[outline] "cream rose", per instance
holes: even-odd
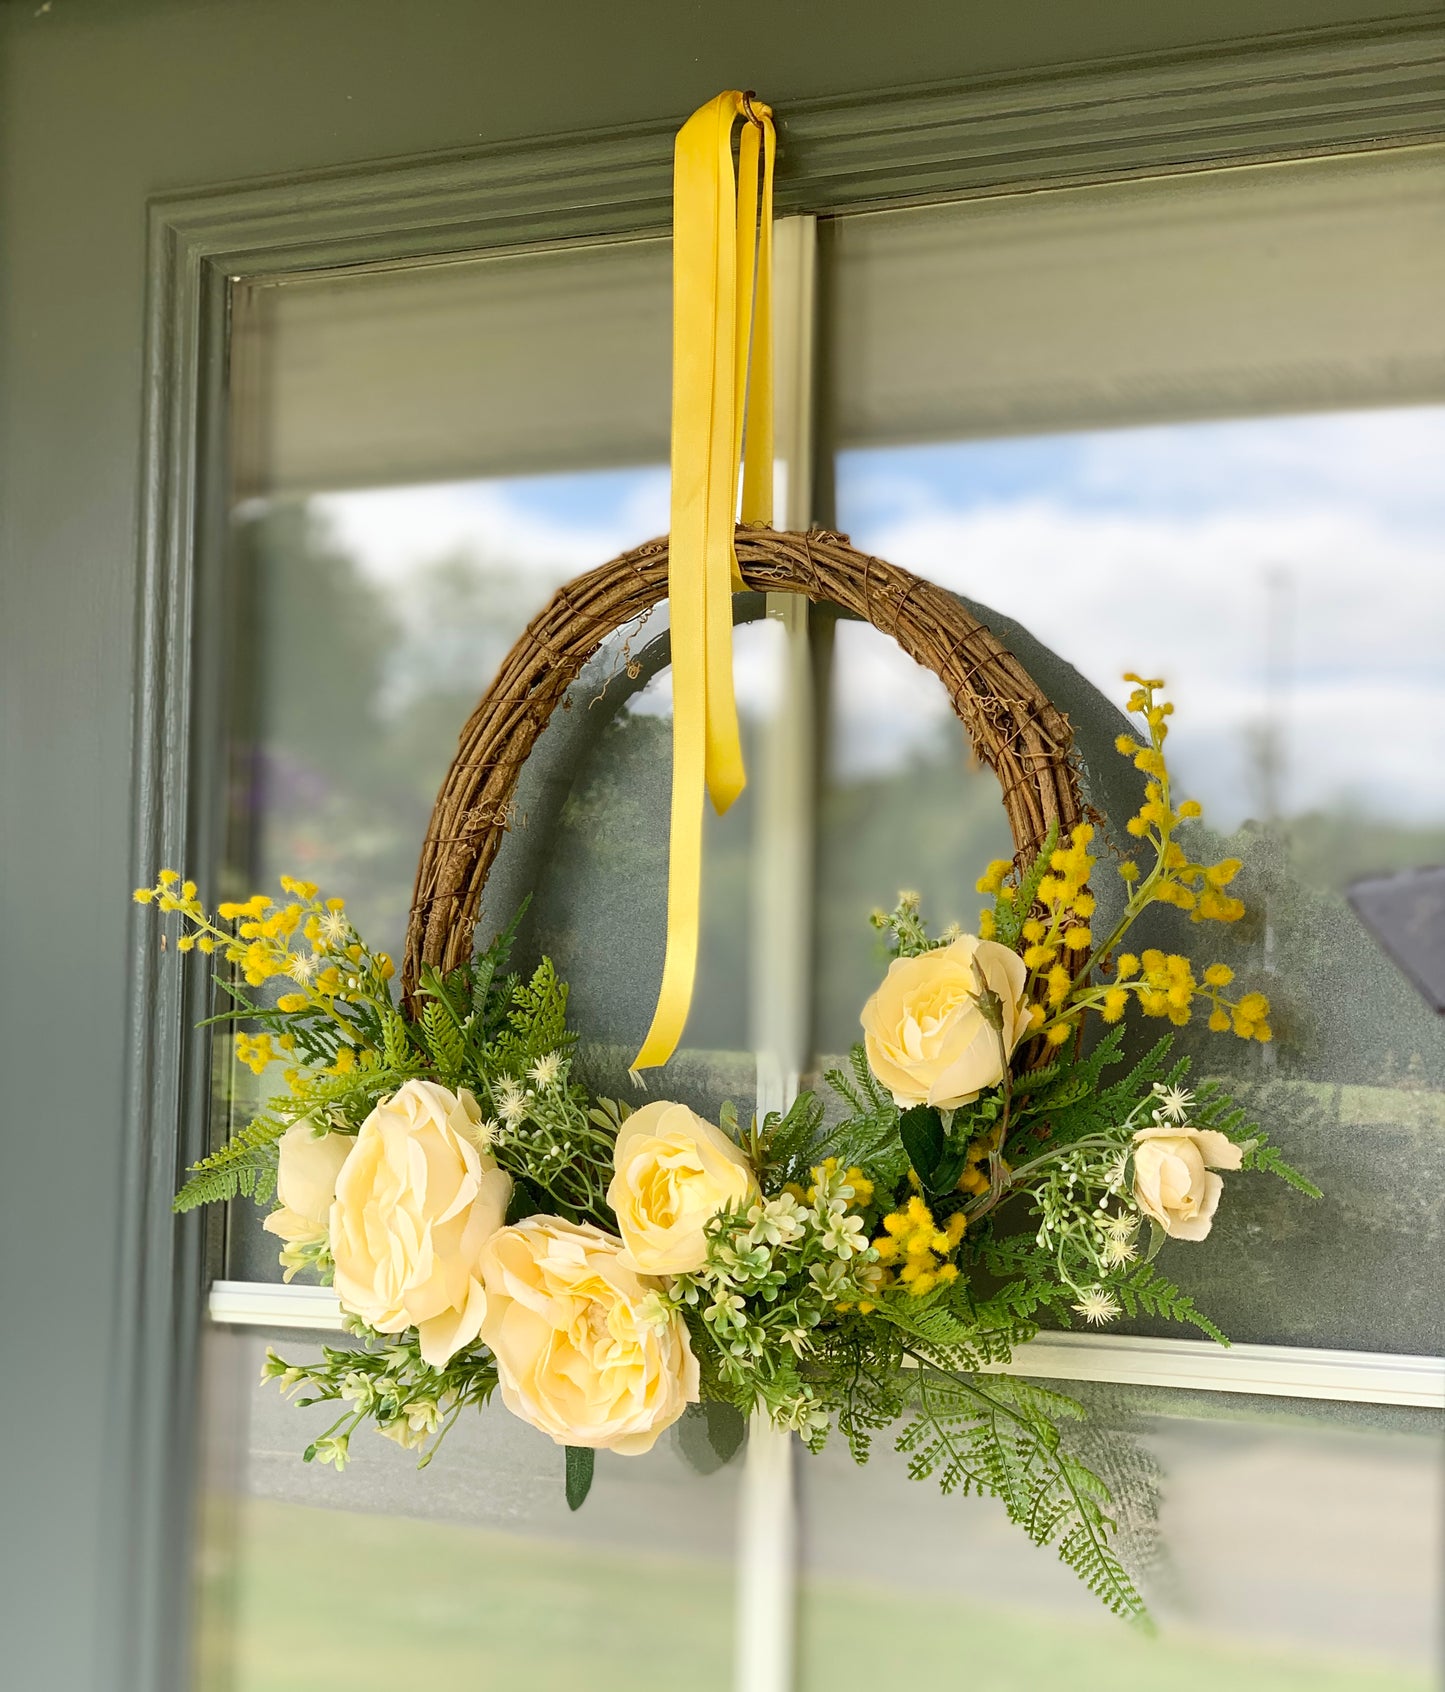
[[[1197,1242],[1208,1236],[1223,1187],[1222,1179],[1213,1169],[1236,1170],[1242,1166],[1242,1150],[1220,1132],[1179,1126],[1159,1126],[1137,1131],[1133,1138],[1134,1196],[1141,1210],[1174,1238]]]
[[[608,1203],[616,1213],[627,1266],[647,1275],[683,1274],[701,1268],[706,1260],[705,1224],[722,1209],[761,1194],[747,1157],[725,1133],[681,1104],[656,1100],[633,1113],[621,1126],[614,1152],[614,1175],[607,1192]]]
[[[684,1322],[675,1313],[656,1320],[658,1283],[640,1276],[624,1263],[621,1242],[595,1227],[540,1214],[498,1231],[482,1250],[488,1302],[481,1335],[496,1357],[501,1393],[508,1409],[561,1444],[640,1454],[699,1397],[699,1374]]]
[[[335,1289],[342,1305],[382,1333],[417,1327],[422,1358],[437,1369],[478,1336],[487,1304],[479,1259],[484,1244],[503,1223],[512,1181],[474,1142],[481,1114],[470,1093],[455,1095],[438,1084],[412,1079],[368,1116],[341,1171],[329,1220]]]
[[[357,1142],[354,1137],[330,1132],[318,1138],[307,1123],[294,1123],[281,1137],[278,1147],[277,1195],[281,1205],[263,1221],[263,1227],[290,1246],[319,1245],[328,1238],[328,1221],[340,1170]]]
[[[1005,1064],[1028,1020],[1024,994],[1027,972],[1020,956],[1002,945],[965,935],[948,945],[916,956],[896,959],[860,1016],[869,1066],[902,1109],[923,1103],[947,1110],[965,1104],[1002,1080]],[[1002,1003],[1002,1054],[998,1033],[987,1022],[978,1006],[979,974]]]

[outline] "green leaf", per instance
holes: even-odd
[[[1149,1223],[1150,1229],[1150,1240],[1144,1256],[1145,1263],[1151,1263],[1159,1253],[1167,1237],[1166,1231],[1158,1221],[1151,1218]]]
[[[593,1482],[595,1463],[595,1453],[594,1449],[566,1446],[565,1451],[565,1492],[569,1509],[575,1512],[585,1502]]]
[[[930,1191],[939,1191],[934,1182],[947,1148],[947,1141],[939,1112],[934,1107],[919,1104],[904,1112],[899,1119],[898,1132],[913,1168],[923,1186]]]
[[[741,1447],[746,1437],[747,1426],[745,1418],[734,1405],[718,1399],[705,1399],[700,1404],[692,1405],[675,1426],[676,1442],[691,1466],[704,1475],[713,1473],[728,1463]]]
[[[515,1176],[505,1216],[505,1222],[509,1225],[539,1213],[546,1208],[544,1200],[526,1180]]]

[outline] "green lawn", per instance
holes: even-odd
[[[535,1540],[443,1522],[351,1513],[259,1500],[243,1500],[230,1520],[237,1542],[212,1548],[202,1594],[201,1686],[212,1692],[428,1692],[512,1688],[541,1692],[729,1692],[733,1581],[719,1563],[640,1557],[625,1549]],[[935,1595],[909,1596],[821,1580],[808,1584],[801,1621],[802,1692],[925,1688],[929,1692],[1033,1692],[1048,1687],[1083,1692],[1429,1692],[1425,1673],[1263,1652],[1172,1633],[1159,1642],[1143,1639],[1107,1619],[1068,1621]]]

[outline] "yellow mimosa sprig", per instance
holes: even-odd
[[[1129,894],[1120,920],[1102,941],[1097,941],[1090,923],[1097,907],[1089,882],[1097,860],[1088,850],[1095,832],[1088,822],[1074,828],[1067,844],[1054,848],[1038,885],[1034,907],[1020,927],[1019,950],[1029,970],[1028,993],[1034,1001],[1034,1027],[1053,1045],[1063,1046],[1077,1030],[1082,1013],[1093,1009],[1107,1022],[1119,1022],[1132,998],[1147,1017],[1166,1017],[1178,1027],[1189,1022],[1198,999],[1209,1007],[1209,1028],[1262,1042],[1272,1039],[1269,1000],[1259,992],[1227,997],[1234,973],[1226,963],[1210,963],[1199,976],[1187,956],[1148,948],[1137,955],[1117,952],[1128,931],[1151,904],[1167,904],[1188,913],[1191,922],[1236,922],[1245,915],[1245,903],[1227,890],[1243,866],[1237,857],[1210,863],[1192,860],[1177,838],[1180,825],[1203,815],[1197,800],[1174,804],[1165,747],[1174,705],[1157,697],[1164,680],[1125,674],[1134,687],[1126,708],[1144,719],[1146,742],[1121,734],[1115,748],[1147,777],[1143,803],[1126,824],[1128,834],[1149,847],[1153,862],[1145,872],[1134,858],[1117,865]],[[1011,901],[1018,894],[1003,882],[1013,865],[996,860],[978,884],[978,891]],[[995,928],[994,912],[981,912],[981,933],[987,938]],[[1095,972],[1113,965],[1113,981],[1097,982]]]
[[[219,953],[252,988],[280,978],[293,983],[296,990],[280,994],[273,1012],[268,1006],[262,1014],[329,1023],[341,1036],[331,1062],[320,1069],[322,1074],[341,1075],[376,1062],[376,1054],[344,1007],[390,1008],[394,966],[387,954],[370,952],[355,933],[341,898],[323,898],[314,883],[283,875],[279,886],[288,899],[280,904],[260,892],[243,901],[223,902],[213,920],[200,902],[195,883],[168,869],[161,871],[154,886],[135,889],[134,900],[180,916],[185,926],[175,945],[179,952]],[[297,1044],[292,1034],[242,1033],[235,1035],[237,1060],[259,1075],[272,1063],[295,1057]],[[304,1090],[305,1077],[300,1069],[286,1072],[289,1083]]]

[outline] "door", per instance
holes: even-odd
[[[831,7],[825,34],[810,15],[754,6],[683,20],[665,5],[511,15],[442,0],[407,9],[306,0],[303,5],[9,5],[4,12],[0,446],[4,649],[5,1161],[0,1277],[24,1336],[0,1416],[7,1678],[44,1687],[181,1686],[189,1675],[190,1547],[201,1410],[197,1334],[218,1244],[166,1210],[174,1172],[210,1133],[205,1052],[183,1037],[195,996],[129,924],[125,893],[162,858],[220,866],[229,847],[214,779],[238,698],[211,685],[240,628],[230,531],[236,468],[266,463],[267,443],[226,438],[242,281],[663,232],[671,128],[718,87],[757,84],[787,113],[784,202],[809,213],[1422,139],[1437,121],[1440,45],[1425,4],[1386,27],[1346,2],[1271,19],[1316,34],[1251,42],[1248,8],[1177,20],[1125,5],[1092,19],[1060,6],[1050,22],[929,7],[900,28],[863,3]],[[865,498],[868,466],[820,452],[814,516],[828,518]],[[868,388],[838,364],[821,372],[821,417],[845,416],[835,382]],[[890,102],[861,96],[943,80],[962,86]],[[888,434],[857,423],[850,451],[886,451]],[[978,433],[945,417],[933,437]],[[1426,1350],[1409,1334],[1374,1349]]]

